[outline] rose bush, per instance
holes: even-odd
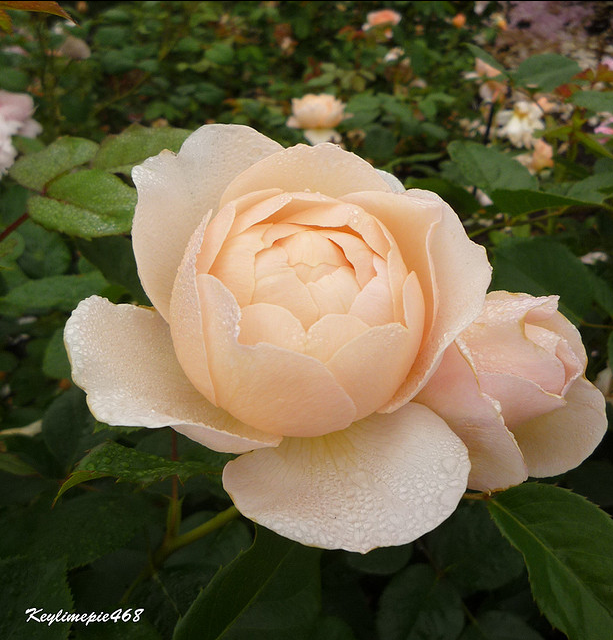
[[[543,477],[558,475],[579,465],[594,449],[607,431],[604,395],[584,376],[587,359],[579,332],[557,309],[557,296],[535,297],[525,294],[497,291],[488,294],[482,313],[476,321],[460,335],[445,353],[441,365],[416,399],[437,412],[463,441],[469,449],[471,465],[468,488],[488,491],[505,488],[523,482],[528,476]]]

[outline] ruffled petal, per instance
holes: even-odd
[[[245,516],[282,535],[307,545],[365,553],[374,548],[408,543],[436,527],[454,511],[465,489],[470,466],[466,448],[441,419],[424,406],[409,403],[391,415],[373,415],[340,432],[319,438],[287,439],[275,450],[253,452],[228,463],[223,474],[224,486],[238,508]]]
[[[456,343],[447,348],[440,366],[423,389],[416,395],[415,400],[429,407],[446,421],[449,426],[462,440],[468,449],[471,465],[468,487],[479,491],[493,491],[519,484],[528,478],[528,473],[521,451],[513,435],[506,427],[497,402],[481,391],[469,356],[464,349],[462,353]]]
[[[210,210],[217,211],[221,194],[233,178],[258,161],[283,149],[280,145],[252,129],[241,125],[205,125],[188,137],[177,155],[169,151],[164,151],[133,169],[132,176],[137,188],[138,196],[132,231],[133,245],[140,278],[151,301],[166,320],[169,315],[170,296],[175,276],[190,237],[202,219]],[[256,186],[252,191],[262,189]]]
[[[212,275],[200,275],[197,279],[200,299],[203,309],[211,311],[203,313],[203,327],[211,374],[218,404],[240,420],[258,429],[281,435],[314,436],[346,428],[355,418],[355,405],[322,363],[313,358],[268,344],[262,343],[252,346],[243,345],[238,342],[240,310],[231,293]]]
[[[524,423],[514,430],[514,434],[524,455],[530,475],[534,477],[546,477],[558,475],[576,467],[593,452],[602,439],[607,429],[607,420],[605,408],[605,400],[601,392],[583,376],[575,382],[565,396],[566,406]]]
[[[93,414],[107,424],[150,427],[175,426],[189,430],[187,435],[214,450],[239,453],[263,447],[276,446],[280,441],[279,437],[257,431],[210,404],[189,382],[176,359],[168,327],[159,314],[153,310],[129,305],[114,305],[104,298],[93,296],[81,302],[67,322],[64,337],[71,364],[75,383],[86,391],[88,403]]]
[[[388,192],[392,189],[370,164],[355,154],[350,153],[331,143],[323,143],[313,147],[300,144],[281,151],[258,162],[235,178],[228,186],[221,199],[222,205],[246,193],[261,189],[278,187],[287,192],[305,191],[320,192],[328,196],[336,197],[359,190],[367,190]]]

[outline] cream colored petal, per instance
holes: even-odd
[[[336,230],[320,229],[319,233],[328,238],[338,245],[342,250],[347,260],[353,267],[358,284],[362,289],[376,274],[373,264],[373,252],[363,240],[351,234]]]
[[[531,476],[538,477],[554,476],[565,472],[577,466],[590,455],[602,439],[607,429],[607,421],[604,396],[594,385],[582,377],[576,381],[565,396],[566,406],[527,422],[514,429],[514,434],[523,453]]]
[[[283,150],[258,162],[238,176],[229,184],[221,199],[222,205],[244,194],[260,189],[277,187],[290,192],[306,191],[319,192],[328,196],[336,197],[358,190],[370,190],[387,192],[391,190],[387,183],[370,164],[356,155],[348,152],[331,143],[326,143],[311,147],[300,144],[288,149]]]
[[[480,389],[468,353],[460,351],[457,344],[453,344],[446,351],[441,364],[424,388],[416,395],[415,400],[427,406],[444,419],[452,430],[460,437],[468,449],[471,463],[471,470],[468,483],[469,488],[482,491],[492,491],[519,484],[527,479],[528,475],[522,454],[512,433],[506,428],[498,404]]]
[[[349,267],[341,267],[336,269],[331,273],[324,275],[314,282],[308,282],[306,286],[318,310],[318,319],[329,313],[335,314],[348,313],[360,291],[359,286],[356,281],[354,271]]]
[[[64,337],[71,364],[75,383],[86,391],[88,403],[95,418],[112,425],[142,426],[154,428],[169,426],[188,429],[192,438],[213,450],[240,453],[263,447],[276,446],[280,441],[279,437],[257,431],[210,404],[189,382],[176,359],[167,325],[155,310],[127,305],[114,305],[104,298],[93,296],[81,302],[67,322]]]
[[[358,294],[350,307],[349,312],[371,326],[383,325],[389,323],[394,322],[395,318],[393,301],[390,286],[387,264],[377,256],[373,256],[373,264],[377,274]]]
[[[280,145],[252,129],[241,125],[205,125],[189,136],[177,155],[166,150],[133,169],[132,176],[138,192],[138,197],[132,229],[133,246],[140,278],[151,301],[164,318],[168,319],[171,293],[176,273],[191,235],[209,210],[217,211],[221,194],[233,178],[258,161],[281,150]],[[262,185],[249,191],[261,190]]]
[[[365,553],[374,548],[408,543],[436,527],[454,511],[465,489],[469,466],[466,448],[441,419],[425,407],[415,404],[408,404],[391,415],[373,415],[340,432],[319,438],[285,439],[278,449],[248,454],[228,463],[223,473],[223,483],[238,509],[247,517],[284,536],[306,545]]]
[[[316,129],[304,129],[303,134],[310,144],[314,145],[331,142],[338,143],[342,141],[342,136],[333,128],[322,129],[321,127]]]
[[[210,367],[218,404],[240,420],[264,431],[281,435],[313,436],[345,428],[353,421],[356,407],[323,364],[316,359],[263,343],[253,346],[240,345],[237,340],[240,311],[230,292],[216,279],[208,274],[197,277],[201,305],[212,312],[203,314],[203,326]]]
[[[405,378],[415,358],[421,339],[421,334],[412,333],[399,323],[373,327],[352,340],[338,350],[326,365],[342,387],[353,400],[357,410],[356,419],[360,419],[374,412],[388,401]]]
[[[484,302],[486,290],[491,278],[491,270],[484,247],[477,245],[469,239],[459,218],[448,205],[435,194],[417,189],[412,189],[401,195],[385,195],[378,201],[367,194],[354,194],[350,197],[383,222],[396,240],[408,269],[416,272],[423,292],[427,311],[432,303],[437,309],[433,318],[432,329],[428,332],[428,315],[425,323],[427,335],[408,378],[386,409],[391,412],[412,398],[425,384],[436,368],[445,349],[480,313]],[[434,268],[436,291],[431,294],[428,290],[430,275],[427,271],[424,257],[415,268],[410,257],[412,252],[411,245],[419,244],[425,231],[427,237],[430,226],[427,220],[440,216],[440,222],[433,225],[430,240],[423,240],[429,248],[430,261]],[[395,206],[392,200],[408,200],[407,209]],[[413,221],[416,217],[419,233],[415,237]],[[431,295],[438,296],[438,304],[432,299]],[[372,204],[363,201],[368,199]]]
[[[176,277],[171,297],[169,326],[176,356],[183,370],[195,388],[213,404],[217,404],[213,385],[207,363],[207,356],[202,327],[201,308],[196,283],[198,253],[202,244],[207,227],[208,220],[204,219],[190,239]]]
[[[501,404],[501,411],[507,428],[512,431],[520,424],[565,405],[566,403],[562,396],[548,393],[532,381],[510,373],[479,373],[479,383],[483,392],[496,399]]]
[[[413,334],[421,336],[420,340],[423,340],[425,321],[425,304],[422,290],[415,272],[411,272],[406,279],[402,289],[404,316],[404,324]]]
[[[393,192],[398,193],[404,193],[406,190],[403,185],[398,178],[392,174],[388,172],[382,170],[376,169],[379,174],[387,183],[391,188]]]
[[[355,316],[347,315],[327,314],[310,327],[307,333],[307,339],[305,353],[325,363],[343,346],[353,339],[367,331],[370,327]]]
[[[238,338],[239,343],[246,345],[254,345],[261,341],[294,351],[305,352],[306,334],[299,320],[287,310],[280,306],[260,303],[241,308],[240,331]]]

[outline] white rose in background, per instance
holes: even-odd
[[[558,296],[534,297],[527,294],[496,291],[488,294],[482,313],[455,341],[445,353],[440,367],[416,398],[439,414],[468,447],[472,467],[468,484],[469,488],[485,491],[499,490],[521,483],[529,476],[540,477],[555,476],[579,465],[596,447],[606,432],[607,422],[603,394],[584,377],[587,359],[579,332],[557,309]]]
[[[504,110],[499,112],[496,119],[498,127],[497,136],[508,138],[515,147],[526,147],[531,148],[534,142],[533,135],[534,131],[544,129],[545,125],[541,118],[543,112],[537,104],[525,101],[519,101],[514,106],[512,110]]]
[[[34,138],[42,132],[42,126],[31,117],[35,110],[33,100],[28,94],[7,92],[0,90],[0,175],[4,174],[14,162],[18,153],[12,143],[12,136],[18,135],[30,138]]]
[[[302,129],[306,139],[313,145],[325,142],[341,142],[341,135],[334,129],[344,119],[350,116],[344,113],[345,103],[328,94],[307,94],[301,98],[292,98],[292,114],[286,123],[287,127]]]
[[[458,217],[437,195],[417,189],[406,192],[393,176],[374,170],[366,161],[331,144],[284,148],[249,128],[235,125],[208,125],[191,134],[178,155],[165,151],[132,171],[139,195],[133,226],[133,245],[142,283],[156,309],[113,304],[96,296],[81,302],[66,325],[65,338],[75,382],[87,392],[89,405],[96,418],[108,423],[155,428],[169,426],[212,449],[243,454],[224,468],[223,484],[242,514],[285,536],[309,545],[365,552],[375,547],[404,544],[432,529],[453,512],[466,486],[469,469],[467,448],[437,414],[411,401],[432,375],[448,345],[480,314],[491,272],[484,249],[469,240]]]

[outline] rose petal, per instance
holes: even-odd
[[[197,279],[201,305],[210,312],[203,314],[203,327],[211,374],[218,404],[239,419],[261,430],[282,435],[313,436],[348,427],[355,415],[354,404],[322,363],[310,357],[263,343],[253,346],[240,345],[238,341],[240,310],[230,292],[215,278],[209,275],[199,275]]]
[[[468,449],[471,463],[471,470],[468,483],[469,488],[482,491],[492,491],[519,484],[528,478],[527,469],[520,449],[512,433],[506,428],[498,403],[481,391],[469,355],[465,349],[461,352],[456,342],[448,348],[439,367],[423,389],[416,395],[415,400],[429,407],[445,420],[449,426],[462,440]]]
[[[362,189],[387,192],[392,189],[370,164],[356,155],[345,151],[332,143],[324,143],[313,147],[301,144],[280,151],[256,163],[236,177],[228,186],[221,199],[222,205],[246,193],[265,188],[277,187],[289,192],[313,191],[334,197]]]
[[[409,375],[385,411],[394,411],[413,397],[422,388],[434,371],[445,349],[480,313],[491,277],[491,270],[484,248],[469,240],[459,218],[447,204],[433,193],[412,188],[404,194],[388,194],[356,193],[345,196],[342,200],[354,202],[381,221],[396,240],[408,270],[416,273],[424,295],[426,311],[425,340]],[[422,251],[420,247],[428,247],[428,252]]]
[[[305,352],[306,334],[299,320],[292,314],[282,307],[275,305],[259,303],[241,308],[240,333],[237,340],[243,345],[254,345],[260,342],[265,342],[286,349],[299,352]]]
[[[406,190],[403,185],[397,177],[390,173],[382,170],[377,169],[377,171],[382,178],[387,182],[388,186],[391,186],[392,192],[399,193],[404,193]]]
[[[331,549],[339,548],[365,553],[376,547],[406,544],[435,528],[453,512],[464,491],[469,470],[466,448],[441,419],[424,406],[408,404],[391,415],[373,415],[340,432],[319,438],[285,439],[278,449],[248,454],[226,464],[223,476],[224,486],[241,512],[247,517],[284,536],[304,544]]]
[[[202,219],[210,210],[217,211],[221,194],[232,179],[257,161],[279,151],[282,146],[250,128],[240,125],[205,125],[188,137],[178,155],[165,151],[134,168],[132,176],[138,191],[138,198],[132,230],[133,244],[140,277],[148,296],[164,318],[168,318],[171,292],[176,272],[189,239]]]
[[[545,477],[558,475],[576,467],[591,454],[602,439],[607,429],[607,421],[604,396],[594,385],[583,377],[576,380],[565,396],[566,406],[524,423],[514,430],[514,434],[524,455],[530,476]]]
[[[305,353],[325,363],[343,346],[351,340],[367,331],[370,327],[355,316],[347,315],[327,314],[310,327],[307,333],[307,340]]]
[[[370,326],[382,325],[393,322],[395,318],[393,301],[390,289],[390,281],[386,262],[376,255],[373,258],[373,265],[376,271],[377,275],[369,281],[367,285],[357,294],[348,311],[351,314],[359,318]]]
[[[326,365],[342,387],[352,399],[357,409],[356,419],[360,419],[374,412],[390,399],[407,374],[415,358],[421,339],[421,333],[413,333],[398,323],[373,327],[352,340],[336,352]]]
[[[279,437],[257,431],[210,404],[189,382],[176,359],[167,325],[158,313],[153,310],[129,305],[114,305],[104,298],[93,296],[81,302],[67,322],[64,337],[72,368],[74,382],[86,391],[91,412],[100,420],[109,424],[150,427],[176,426],[189,428],[190,436],[213,450],[240,453],[262,447],[276,446],[280,441]]]

